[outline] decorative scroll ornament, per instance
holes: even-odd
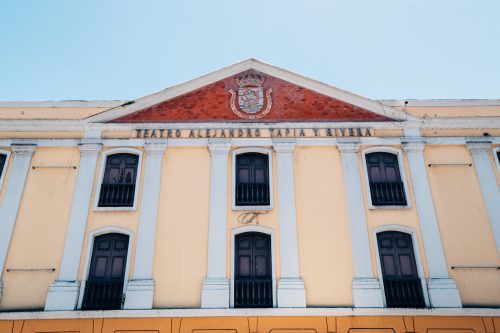
[[[238,223],[243,224],[250,224],[254,222],[258,225],[259,223],[259,218],[258,220],[259,215],[265,214],[261,212],[247,212],[239,215],[237,219]]]
[[[272,100],[271,96],[272,90],[270,87],[266,92],[264,97],[263,84],[266,78],[262,75],[252,73],[248,73],[240,77],[237,77],[235,80],[239,87],[237,95],[238,95],[238,108],[236,105],[236,92],[231,89],[229,91],[231,95],[230,104],[232,111],[238,116],[245,119],[258,119],[263,117],[270,112],[272,105]],[[264,103],[266,106],[264,109]]]

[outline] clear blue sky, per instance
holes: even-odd
[[[302,0],[195,1],[151,0],[79,0],[0,0],[0,100],[133,99],[190,79],[250,57],[264,61],[373,99],[434,98],[500,98],[500,0],[368,0],[364,1]]]

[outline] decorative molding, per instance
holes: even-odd
[[[294,139],[273,139],[272,142],[273,148],[276,152],[277,154],[284,153],[293,153],[295,149],[296,145],[296,140]]]
[[[410,141],[406,142],[403,142],[402,145],[403,148],[407,154],[421,154],[425,150],[426,144],[425,142],[421,141]]]
[[[338,142],[337,147],[337,148],[341,154],[356,154],[359,152],[361,144],[358,142]]]
[[[470,152],[471,150],[471,153],[485,153],[489,154],[489,153],[491,149],[492,141],[490,140],[486,140],[483,138],[468,138],[466,142],[467,147]]]
[[[16,155],[27,155],[32,156],[36,150],[37,146],[36,144],[30,143],[12,143],[11,146],[12,152]]]
[[[232,210],[250,210],[254,211],[265,210],[272,210],[274,207],[274,193],[273,170],[273,157],[272,150],[267,148],[253,147],[246,147],[237,149],[232,152],[232,173],[231,196]],[[268,156],[268,172],[269,186],[270,204],[267,206],[236,206],[236,159],[237,155],[252,152],[263,154]]]
[[[231,141],[228,139],[208,139],[208,147],[210,152],[212,156],[215,155],[228,155],[231,147]]]

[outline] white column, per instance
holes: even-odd
[[[294,158],[295,140],[273,140],[273,145],[277,158],[277,175],[279,226],[280,250],[280,264],[281,276],[278,283],[277,296],[277,301],[278,307],[306,307],[306,296],[304,283],[300,275],[296,219],[296,215],[294,165]]]
[[[51,285],[48,291],[45,307],[45,311],[56,310],[74,310],[77,304],[79,289],[79,283],[77,277],[83,245],[84,238],[96,170],[97,158],[103,145],[96,143],[83,143],[79,145],[80,155],[80,159],[76,184],[66,236],[63,255],[57,280]]]
[[[459,292],[453,279],[449,277],[444,251],[441,241],[440,232],[433,202],[432,195],[429,183],[424,156],[425,143],[420,141],[414,141],[403,143],[403,147],[407,154],[417,211],[418,214],[429,274],[428,289],[430,302],[432,307],[461,307],[461,302]]]
[[[0,208],[0,298],[2,297],[3,285],[1,281],[2,274],[4,270],[9,247],[13,232],[28,172],[32,157],[36,149],[36,145],[30,144],[13,144],[11,148],[13,152],[13,160],[9,177],[8,182],[5,187],[5,193]],[[7,168],[6,164],[4,167]]]
[[[228,169],[228,156],[231,144],[229,140],[221,139],[211,139],[208,146],[211,154],[210,206],[209,211],[208,260],[207,275],[202,287],[201,308],[228,308],[230,295],[229,290],[229,284],[226,273],[226,263],[227,223],[227,215],[228,193],[227,189]]]
[[[498,253],[500,254],[500,190],[497,183],[493,166],[490,157],[491,151],[491,141],[471,141],[467,143],[467,147],[472,155],[477,174],[483,195],[496,244]]]
[[[354,271],[354,276],[352,286],[352,291],[354,307],[383,307],[384,305],[381,288],[378,279],[374,278],[372,266],[372,260],[365,213],[365,204],[363,199],[359,168],[358,155],[360,144],[356,142],[350,142],[346,141],[338,144],[338,148],[340,152],[344,179],[344,186],[346,195],[353,261]]]
[[[140,207],[140,214],[137,235],[133,275],[127,286],[126,295],[124,306],[125,309],[150,309],[153,307],[154,287],[154,282],[152,277],[155,243],[158,212],[161,181],[162,166],[166,147],[165,143],[147,143],[145,146],[145,152],[146,156],[144,177]]]

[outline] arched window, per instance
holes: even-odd
[[[405,188],[401,176],[398,159],[398,155],[386,152],[373,152],[365,155],[371,199],[372,206],[385,206],[394,205],[407,206],[407,199],[405,193]]]
[[[234,290],[234,307],[245,307],[249,308],[254,307],[273,307],[272,253],[271,248],[271,236],[267,234],[256,232],[248,232],[235,235]]]
[[[386,303],[388,307],[425,307],[425,302],[420,278],[418,272],[413,244],[411,235],[403,232],[393,231],[377,232],[377,239]]]
[[[93,246],[89,272],[85,287],[82,305],[82,310],[120,309],[122,304],[122,298],[128,249],[129,241],[129,236],[117,233],[110,233],[95,237]]]
[[[107,156],[106,163],[99,196],[98,207],[130,207],[134,206],[134,198],[136,190],[136,185],[139,156],[135,154],[125,153],[120,153]]]
[[[235,189],[235,206],[268,206],[270,205],[269,164],[269,155],[253,152],[241,153],[236,156]]]

